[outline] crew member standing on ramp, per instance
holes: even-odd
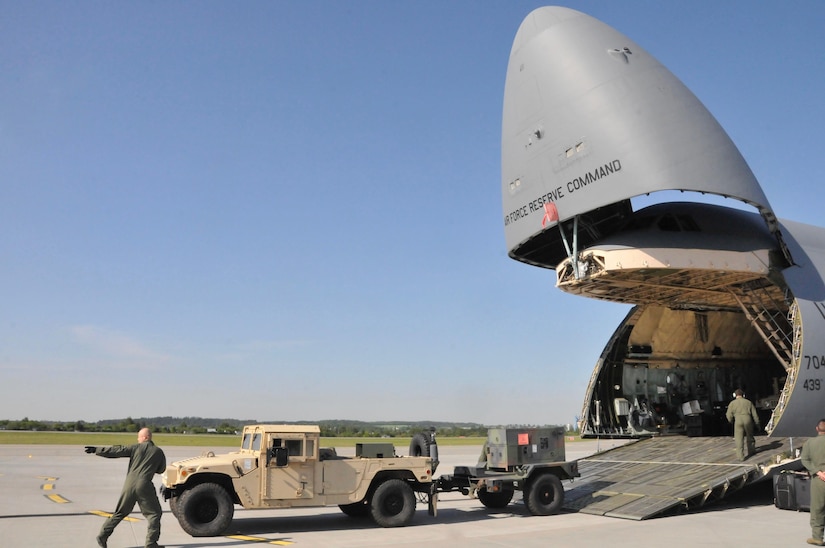
[[[751,401],[744,397],[744,392],[740,389],[736,389],[734,393],[735,398],[729,405],[726,414],[727,421],[734,424],[734,433],[737,456],[741,462],[756,453],[754,434],[754,430],[760,428],[759,418],[755,408]]]
[[[825,546],[823,539],[823,533],[825,529],[825,419],[821,419],[816,426],[817,437],[809,439],[803,446],[801,456],[802,465],[811,473],[810,498],[810,523],[813,537],[807,539],[807,543],[818,546]]]
[[[166,468],[166,459],[162,450],[154,445],[151,432],[147,427],[138,431],[137,444],[129,446],[118,446],[104,447],[86,446],[84,451],[108,458],[130,457],[130,461],[124,485],[115,511],[104,523],[96,540],[100,547],[106,548],[108,539],[117,525],[133,510],[136,502],[147,521],[148,527],[145,548],[162,548],[157,544],[160,534],[160,525],[162,510],[152,482],[154,474],[161,474]]]

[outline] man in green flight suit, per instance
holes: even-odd
[[[734,431],[736,454],[740,461],[743,461],[756,453],[754,434],[754,430],[760,427],[759,417],[752,402],[744,397],[744,392],[740,389],[736,389],[734,393],[735,398],[729,405],[726,414],[727,421],[734,424]]]
[[[825,528],[825,419],[820,419],[816,427],[817,437],[809,439],[803,446],[801,454],[801,461],[803,465],[811,474],[810,497],[810,522],[812,533],[812,537],[806,540],[809,545],[825,546],[823,539],[823,532]]]
[[[147,521],[148,527],[145,545],[148,548],[162,548],[157,544],[160,534],[160,523],[162,510],[152,482],[154,474],[161,474],[166,468],[166,459],[162,450],[154,445],[151,432],[147,427],[138,431],[137,444],[129,446],[117,446],[105,447],[85,446],[85,452],[109,458],[130,457],[126,479],[115,511],[104,523],[96,540],[100,547],[106,548],[108,538],[119,523],[133,510],[136,502]]]

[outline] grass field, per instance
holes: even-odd
[[[98,446],[119,445],[130,445],[136,443],[136,433],[39,432],[27,431],[0,431],[0,444],[33,445],[94,445]],[[191,435],[158,433],[153,435],[153,439],[158,446],[227,447],[235,448],[240,446],[240,435],[195,434]],[[322,438],[321,447],[354,447],[356,443],[385,442],[393,443],[398,449],[407,448],[411,442],[410,438],[355,438],[342,437],[338,438]],[[485,438],[477,437],[438,437],[439,445],[449,446],[482,445]]]

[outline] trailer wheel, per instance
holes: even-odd
[[[370,511],[370,506],[364,501],[343,505],[339,505],[339,507],[344,514],[348,516],[357,518],[366,517]]]
[[[183,530],[194,537],[208,537],[220,535],[228,528],[232,520],[234,512],[234,505],[231,497],[224,487],[215,483],[202,483],[185,491],[180,495],[178,503],[178,520]]]
[[[426,435],[422,433],[417,433],[412,437],[409,449],[409,455],[414,457],[425,456],[430,456],[430,441]]]
[[[477,492],[478,499],[486,508],[497,509],[505,508],[511,501],[514,495],[514,489],[504,489],[498,492],[489,492],[486,487],[482,487]]]
[[[564,500],[564,491],[560,479],[552,473],[545,473],[539,475],[527,484],[524,494],[524,502],[531,514],[536,515],[549,515],[558,513],[562,508]]]
[[[412,520],[415,510],[415,496],[413,490],[405,481],[397,479],[389,479],[378,486],[373,495],[370,504],[370,514],[374,521],[382,527],[399,527],[407,525]]]

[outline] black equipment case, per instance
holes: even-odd
[[[810,511],[810,484],[811,480],[808,472],[788,471],[781,472],[773,477],[774,497],[774,503],[777,508],[800,511]]]

